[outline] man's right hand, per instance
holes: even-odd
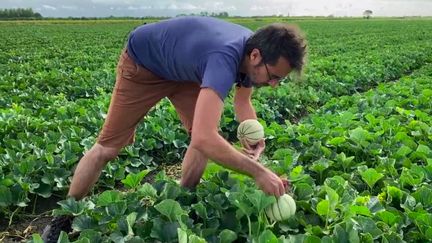
[[[265,171],[254,178],[258,186],[266,193],[270,195],[275,195],[273,196],[279,197],[285,194],[285,188],[283,182],[280,177],[268,169],[265,169]]]

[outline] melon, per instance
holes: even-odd
[[[284,194],[284,195],[278,198],[276,202],[271,205],[265,210],[268,217],[273,221],[282,221],[287,219],[295,215],[296,209],[296,205],[294,200],[290,195],[286,194]]]
[[[237,136],[239,140],[246,140],[246,142],[250,145],[256,145],[260,140],[264,138],[264,129],[263,127],[257,120],[253,119],[247,119],[240,123],[237,130]]]

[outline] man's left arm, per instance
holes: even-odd
[[[239,123],[247,119],[257,119],[256,113],[251,101],[252,94],[253,92],[253,88],[240,87],[236,87],[235,91],[234,102],[234,108],[237,119]]]
[[[240,87],[236,87],[234,99],[234,108],[238,123],[240,123],[245,120],[249,119],[253,119],[257,120],[256,112],[252,104],[251,99],[253,91],[253,88]],[[248,155],[255,160],[258,160],[259,157],[263,152],[265,148],[265,140],[263,139],[253,146],[249,145],[246,141],[240,141],[244,148],[244,153]]]

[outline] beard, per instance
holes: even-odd
[[[257,83],[252,81],[251,84],[252,82],[252,86],[256,88],[265,87],[269,86],[269,84],[267,83]]]
[[[248,75],[250,80],[253,87],[258,88],[268,86],[270,85],[267,83],[263,83],[257,82],[258,71],[257,73],[258,67],[260,67],[264,64],[259,64],[254,66],[253,67],[253,68]]]

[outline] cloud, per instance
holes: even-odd
[[[135,0],[91,0],[90,2],[95,4],[108,5],[120,5],[127,6],[134,5],[138,5],[142,4],[143,1]]]
[[[227,5],[223,2],[211,2],[209,3],[205,3],[203,6],[203,8],[211,11],[225,11],[236,10],[237,8],[237,7],[231,4],[232,5]]]
[[[267,6],[263,6],[259,5],[260,6],[256,5],[252,5],[250,8],[250,10],[255,11],[269,10],[271,7]]]
[[[59,7],[62,9],[71,10],[78,10],[78,7],[76,6],[67,5],[63,5]]]
[[[189,3],[172,3],[170,4],[169,4],[165,7],[166,9],[177,10],[192,10],[203,9],[201,8]]]
[[[151,9],[154,7],[152,6],[144,5],[146,6],[130,6],[125,9],[135,11],[142,10],[146,10]],[[113,6],[112,9],[114,9]],[[121,9],[120,7],[119,9]]]
[[[53,6],[49,5],[42,5],[42,9],[43,8],[47,10],[57,10],[57,8]]]

